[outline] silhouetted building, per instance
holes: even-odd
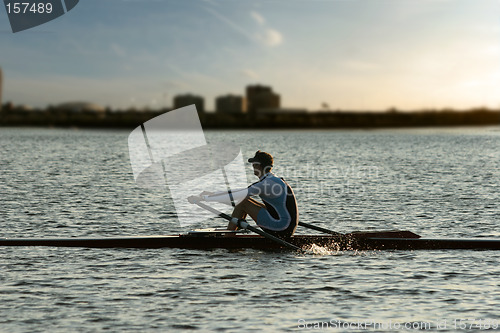
[[[64,111],[75,112],[94,112],[98,113],[106,111],[105,110],[105,108],[96,104],[85,102],[69,102],[67,103],[63,103],[56,106],[55,109]]]
[[[2,87],[3,81],[3,75],[1,67],[0,70],[0,112],[2,109],[2,91],[3,85]]]
[[[272,91],[272,88],[270,87],[259,85],[255,85],[251,86],[247,86],[246,91],[247,105],[247,109],[250,114],[255,115],[259,109],[280,108],[280,96]]]
[[[304,108],[305,109],[299,108],[261,108],[263,109],[259,109],[259,114],[276,114],[289,115],[308,114],[308,110]]]
[[[216,112],[225,113],[241,113],[245,112],[244,98],[242,96],[232,95],[231,94],[224,96],[220,96],[216,98]]]
[[[176,109],[190,105],[195,104],[198,112],[203,112],[205,111],[204,106],[204,101],[203,97],[190,94],[186,94],[182,95],[178,95],[174,96],[173,102],[174,106],[174,109]]]

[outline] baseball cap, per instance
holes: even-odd
[[[262,165],[264,167],[269,166],[273,167],[273,158],[271,154],[258,150],[255,154],[255,156],[251,158],[247,159],[249,163],[258,163]]]

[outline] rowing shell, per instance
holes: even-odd
[[[227,249],[241,249],[246,248],[266,250],[275,250],[284,249],[281,245],[258,235],[239,233],[195,231],[185,234],[162,236],[141,236],[94,238],[48,238],[44,239],[22,238],[14,239],[0,238],[0,246],[38,246],[61,247],[108,248],[159,248],[208,249],[222,248]],[[347,234],[343,236],[333,235],[295,235],[287,240],[291,243],[302,248],[314,245],[335,250],[425,250],[448,249],[471,249],[500,250],[500,240],[479,238],[471,239],[426,239],[408,231],[381,231],[377,232],[358,232]]]

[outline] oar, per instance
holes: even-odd
[[[326,233],[340,237],[353,237],[357,238],[366,237],[371,237],[394,238],[420,238],[421,236],[412,232],[408,231],[393,230],[385,231],[375,231],[357,232],[353,232],[349,234],[344,234],[303,222],[299,222],[299,225],[308,228]]]
[[[344,234],[331,230],[316,226],[308,223],[300,222],[299,221],[298,225],[315,230],[323,232],[329,234],[339,236],[345,236]]]
[[[195,203],[200,207],[205,209],[215,214],[220,217],[228,220],[242,228],[247,229],[275,242],[294,250],[304,253],[305,251],[299,247],[290,243],[252,226],[248,224],[245,220],[232,217],[209,206],[193,198],[192,200],[187,199],[192,203]]]

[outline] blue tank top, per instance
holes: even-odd
[[[269,172],[247,188],[248,192],[248,196],[259,196],[265,204],[266,209],[261,209],[258,214],[257,223],[261,228],[273,231],[283,232],[293,234],[298,224],[298,211],[295,196],[290,186],[284,180]]]

